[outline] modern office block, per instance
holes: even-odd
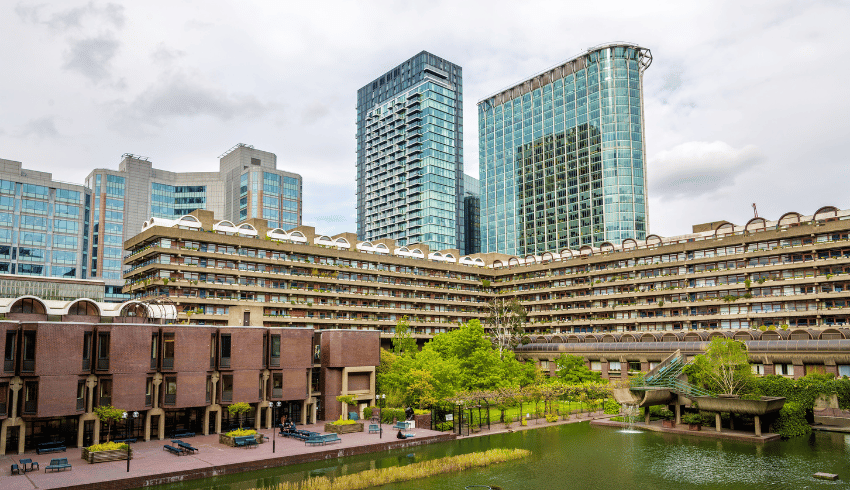
[[[481,223],[480,214],[480,203],[479,180],[464,173],[464,195],[463,202],[464,206],[465,232],[465,254],[475,254],[481,252],[481,248],[480,227]]]
[[[357,103],[357,236],[364,240],[394,239],[400,245],[424,244],[433,249],[461,249],[465,248],[463,206],[463,163],[462,72],[459,66],[423,51],[358,90]]]
[[[146,220],[152,216],[173,219],[197,209],[211,209],[230,221],[237,222],[254,217],[266,219],[273,228],[289,229],[301,225],[301,207],[302,183],[300,175],[276,169],[276,154],[259,150],[245,144],[238,144],[219,157],[219,168],[217,172],[178,172],[156,169],[147,157],[125,154],[117,170],[95,169],[87,176],[86,185],[93,195],[93,209],[91,221],[91,276],[103,278],[106,282],[106,301],[127,299],[120,291],[123,285],[122,270],[123,242],[138,233]]]
[[[642,93],[642,75],[652,60],[650,50],[631,44],[615,43],[595,47],[578,56],[479,101],[479,158],[482,201],[482,251],[517,255],[538,254],[548,250],[577,249],[583,246],[599,246],[605,242],[618,243],[627,238],[644,239],[647,229],[644,120]]]
[[[55,181],[50,173],[23,169],[21,162],[0,159],[0,273],[5,274],[35,276],[48,276],[78,279],[87,278],[88,246],[88,222],[90,210],[90,193],[84,186]]]

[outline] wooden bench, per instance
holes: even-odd
[[[16,475],[14,474],[20,475],[24,473],[18,465],[19,464],[12,463],[11,466],[10,475]]]
[[[176,439],[191,437],[192,437],[196,436],[194,432],[190,432],[187,431],[183,432],[179,432],[172,434],[172,437]]]
[[[127,438],[125,439],[114,439],[114,442],[119,443],[135,443],[137,442],[137,438]]]
[[[370,424],[368,428],[369,433],[377,433],[381,431],[379,424]]]
[[[237,447],[259,447],[255,436],[251,435],[249,436],[242,436],[233,438],[234,445]]]
[[[167,445],[163,445],[163,450],[167,450],[169,452],[178,456],[183,455],[184,451],[178,448],[165,444]]]
[[[65,452],[67,448],[63,442],[50,442],[48,443],[41,443],[37,445],[36,449],[36,453],[39,455],[45,453],[60,452]]]
[[[50,464],[45,467],[45,474],[49,470],[60,470],[64,471],[66,469],[72,469],[72,465],[68,463],[67,458],[60,458],[58,459],[51,459]]]

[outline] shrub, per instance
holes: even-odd
[[[703,418],[700,414],[696,413],[685,413],[681,418],[682,422],[686,424],[693,425],[702,425]]]
[[[675,418],[675,413],[670,410],[666,408],[664,408],[659,411],[658,416],[664,420],[671,420]]]
[[[363,408],[363,415],[364,419],[369,419],[372,417],[372,413],[374,409],[373,407],[369,406]]]
[[[381,411],[381,421],[384,423],[393,423],[393,419],[401,420],[405,420],[405,414],[403,409],[393,408],[383,408]]]
[[[254,435],[257,433],[256,430],[248,429],[237,429],[232,431],[225,433],[225,436],[232,437],[238,437]]]
[[[612,415],[620,413],[621,406],[613,399],[606,399],[603,406],[604,412],[606,414],[612,414]]]
[[[506,427],[510,427],[510,426],[513,421],[513,416],[510,414],[506,414],[504,417],[504,423]]]
[[[528,423],[526,418],[523,417],[521,420],[521,425],[523,426],[527,426]]]
[[[448,421],[436,424],[436,430],[441,431],[449,431],[453,430],[453,422],[451,421]]]
[[[545,416],[547,422],[556,422],[557,420],[557,415],[553,413],[550,413]]]
[[[90,452],[96,452],[116,450],[122,450],[126,451],[129,447],[126,443],[107,442],[105,443],[92,445],[86,449]]]
[[[347,425],[351,425],[357,423],[356,421],[352,420],[343,420],[341,415],[340,419],[333,422],[332,425],[338,426]]]
[[[807,422],[805,417],[806,411],[801,405],[795,402],[786,401],[774,425],[776,432],[784,438],[790,438],[805,435],[811,432],[811,427]]]

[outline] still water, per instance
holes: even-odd
[[[533,455],[528,459],[465,472],[382,486],[383,490],[417,489],[434,490],[457,490],[469,485],[494,485],[506,490],[553,489],[587,490],[594,489],[736,489],[789,489],[850,488],[850,435],[820,432],[788,441],[763,444],[749,444],[651,432],[624,434],[613,428],[591,427],[587,422],[519,432],[493,435],[408,449],[313,463],[154,487],[158,490],[181,490],[198,489],[237,490],[268,487],[284,481],[300,480],[309,476],[345,474],[500,447],[530,449]],[[842,480],[836,482],[816,480],[810,475],[819,472],[838,473]]]

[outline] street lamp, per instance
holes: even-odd
[[[381,410],[379,417],[379,438],[382,438],[382,409],[385,404],[386,394],[376,394],[376,404]]]
[[[134,425],[134,420],[139,416],[139,412],[135,411],[130,414],[126,411],[122,413],[122,417],[125,421],[125,427],[128,422],[129,424],[129,428],[127,442],[127,472],[131,471],[130,470],[130,463],[131,455],[130,444],[129,440],[132,436]],[[129,418],[128,415],[132,415]]]
[[[276,424],[273,424],[273,453],[275,453],[276,447],[276,434],[277,430]],[[272,413],[272,419],[275,420],[275,412],[274,408],[275,406],[273,401],[269,401],[268,404],[269,409]]]

